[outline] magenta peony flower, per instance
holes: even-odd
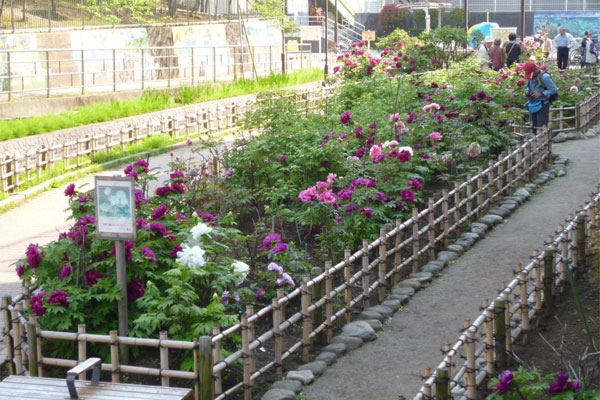
[[[410,203],[412,203],[415,199],[415,194],[410,190],[402,190],[401,193],[401,198]]]
[[[300,192],[299,196],[297,197],[303,202],[309,202],[317,198],[318,194],[317,190],[315,186],[312,186]]]
[[[381,204],[382,203],[386,203],[390,201],[392,201],[391,200],[390,196],[386,195],[384,192],[378,191],[376,194]]]
[[[170,173],[170,179],[173,181],[183,181],[185,176],[183,172],[178,170],[174,171],[175,172]]]
[[[152,222],[150,225],[150,230],[153,232],[157,233],[159,236],[163,237],[167,235],[167,229],[165,225],[161,223],[157,222]]]
[[[127,290],[128,302],[132,302],[144,296],[145,294],[145,286],[137,277],[133,277],[127,286]]]
[[[494,393],[498,393],[502,395],[506,393],[510,390],[510,386],[512,383],[513,375],[511,371],[509,370],[504,370],[500,375],[498,383],[496,386],[493,390]]]
[[[131,260],[132,256],[131,250],[133,247],[134,243],[131,241],[125,241],[124,243],[126,260],[129,261]],[[111,253],[114,258],[116,255],[116,248],[114,245],[111,250]]]
[[[34,314],[38,316],[42,316],[45,314],[45,310],[43,304],[43,299],[46,294],[46,292],[45,291],[41,291],[32,297],[30,303],[31,309]]]
[[[356,205],[354,203],[350,203],[345,207],[345,211],[348,215],[349,214],[356,211],[357,209]]]
[[[281,241],[281,237],[280,234],[276,233],[272,233],[267,235],[263,241],[263,249],[265,250],[269,250],[271,246],[272,243],[276,243]]]
[[[372,216],[372,209],[365,207],[364,207],[360,209],[360,214],[366,216],[364,217],[371,218]]]
[[[73,271],[73,267],[71,265],[67,264],[61,268],[61,269],[59,277],[61,281],[62,281],[68,277]]]
[[[171,251],[170,250],[169,257],[172,259],[176,259],[177,257],[177,253],[182,251],[183,250],[181,244],[176,244]]]
[[[283,268],[277,264],[273,262],[272,262],[268,265],[267,269],[270,271],[276,272],[279,276],[280,275],[283,273]]]
[[[228,179],[232,176],[233,172],[233,170],[231,169],[227,169],[225,172],[225,177]]]
[[[70,296],[66,294],[63,290],[54,290],[56,291],[52,292],[47,300],[47,303],[59,304],[63,307],[68,309],[69,305],[68,299]]]
[[[343,124],[347,124],[352,118],[352,115],[347,111],[345,111],[341,114],[340,118],[340,122]]]
[[[148,200],[145,197],[141,189],[135,189],[134,194],[135,192],[135,201],[136,207],[138,207],[145,204],[148,204]]]
[[[151,215],[151,219],[160,219],[164,217],[167,213],[169,209],[168,208],[166,205],[162,204],[158,205],[153,211]]]
[[[176,192],[181,193],[179,194],[184,194],[186,191],[184,184],[180,182],[174,182],[170,185],[171,187],[171,192],[175,193]]]
[[[167,186],[158,187],[155,192],[157,196],[162,197],[170,193],[171,192],[171,188],[169,185],[165,185]]]
[[[277,254],[281,252],[284,252],[290,249],[287,243],[280,242],[279,241],[271,251],[272,254]]]
[[[260,287],[257,291],[254,297],[255,297],[256,301],[257,300],[261,299],[265,292],[265,289],[262,287]]]
[[[549,391],[552,394],[562,392],[567,390],[569,386],[568,383],[569,376],[562,371],[559,371],[556,380],[550,384]]]
[[[65,196],[70,197],[74,196],[75,192],[75,185],[74,183],[70,183],[66,188],[64,192]]]
[[[42,255],[39,249],[37,244],[30,244],[26,250],[27,262],[30,268],[37,269],[40,265],[40,263],[42,259]]]
[[[104,274],[97,272],[96,273],[94,268],[90,270],[86,271],[84,277],[86,285],[90,287],[95,285],[96,283],[97,285],[98,280],[104,278],[105,276]]]
[[[281,162],[285,161],[286,157],[286,155],[282,155],[279,157],[279,161]]]
[[[144,257],[148,258],[151,263],[155,264],[156,262],[156,256],[155,254],[150,248],[146,247],[142,247],[141,249],[141,253]]]
[[[412,178],[407,181],[407,184],[411,187],[416,190],[420,190],[421,186],[421,185],[420,181],[416,178]]]
[[[136,227],[139,229],[150,230],[150,226],[146,223],[148,222],[143,218],[140,217],[136,219]]]
[[[438,132],[432,132],[428,137],[434,141],[440,141],[442,139],[442,135]]]
[[[202,214],[202,220],[206,222],[214,223],[216,220],[216,218],[211,214],[207,212]]]
[[[407,150],[401,150],[397,155],[397,159],[401,162],[407,162],[411,160],[411,152]]]
[[[25,271],[25,266],[21,264],[18,264],[16,268],[16,272],[19,278],[23,278],[22,277]]]

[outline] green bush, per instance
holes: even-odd
[[[381,26],[385,28],[404,28],[406,25],[406,21],[410,14],[408,9],[404,8],[400,8],[396,7],[396,4],[386,4],[381,10],[379,14],[378,21]]]
[[[464,30],[464,10],[461,8],[452,8],[448,14],[447,21],[447,25],[451,27],[455,27],[458,28],[463,27]]]

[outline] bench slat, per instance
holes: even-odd
[[[67,375],[73,375],[77,376],[88,370],[92,368],[96,365],[101,364],[101,359],[99,358],[89,358],[76,366],[67,371]]]

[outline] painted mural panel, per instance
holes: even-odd
[[[173,43],[176,48],[175,52],[178,57],[180,68],[188,71],[187,77],[191,73],[192,63],[192,49],[193,47],[194,67],[194,73],[196,77],[212,77],[213,73],[213,58],[216,58],[217,63],[217,74],[222,74],[226,72],[230,56],[230,49],[224,46],[228,46],[226,34],[226,29],[224,24],[216,25],[204,25],[173,27]]]
[[[38,52],[15,52],[11,53],[10,60],[11,87],[15,90],[26,90],[43,88],[45,85],[45,62],[43,66],[40,61]],[[0,35],[0,49],[13,50],[20,50],[37,49],[36,35],[32,33],[30,34],[20,34]],[[8,59],[7,53],[0,53],[0,91],[8,91],[9,81],[7,78],[9,70]]]
[[[551,38],[558,34],[558,29],[561,25],[576,37],[583,37],[585,30],[597,33],[600,31],[600,12],[536,12],[534,16],[534,33],[541,30],[547,32]]]

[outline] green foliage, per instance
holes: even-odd
[[[388,4],[383,6],[379,14],[378,19],[379,25],[385,28],[398,28],[402,29],[405,28],[407,19],[410,14],[409,10],[406,8],[398,8],[396,4]]]
[[[144,23],[153,22],[154,14],[155,9],[160,6],[160,0],[88,0],[79,7],[96,17],[111,23]]]
[[[456,62],[466,58],[468,55],[462,52],[462,48],[466,47],[468,43],[468,37],[464,29],[447,27],[442,27],[442,28],[423,33],[420,38],[426,43],[438,47],[437,57],[447,69],[452,62]]]
[[[388,47],[391,47],[395,42],[402,41],[406,43],[410,43],[411,38],[407,32],[401,28],[397,28],[390,34],[385,36],[378,39],[377,44],[377,49],[383,50]]]
[[[424,10],[413,10],[413,16],[414,26],[422,30],[426,30],[426,14]],[[438,10],[434,9],[429,9],[430,23],[430,28],[433,29],[437,28],[438,24]]]
[[[292,19],[288,18],[285,12],[284,4],[279,0],[249,0],[248,3],[253,10],[262,18],[270,20],[286,33],[290,33],[294,31],[297,23]]]
[[[451,27],[460,28],[462,27],[464,30],[464,9],[460,8],[452,8],[448,14],[447,19],[447,25]]]

